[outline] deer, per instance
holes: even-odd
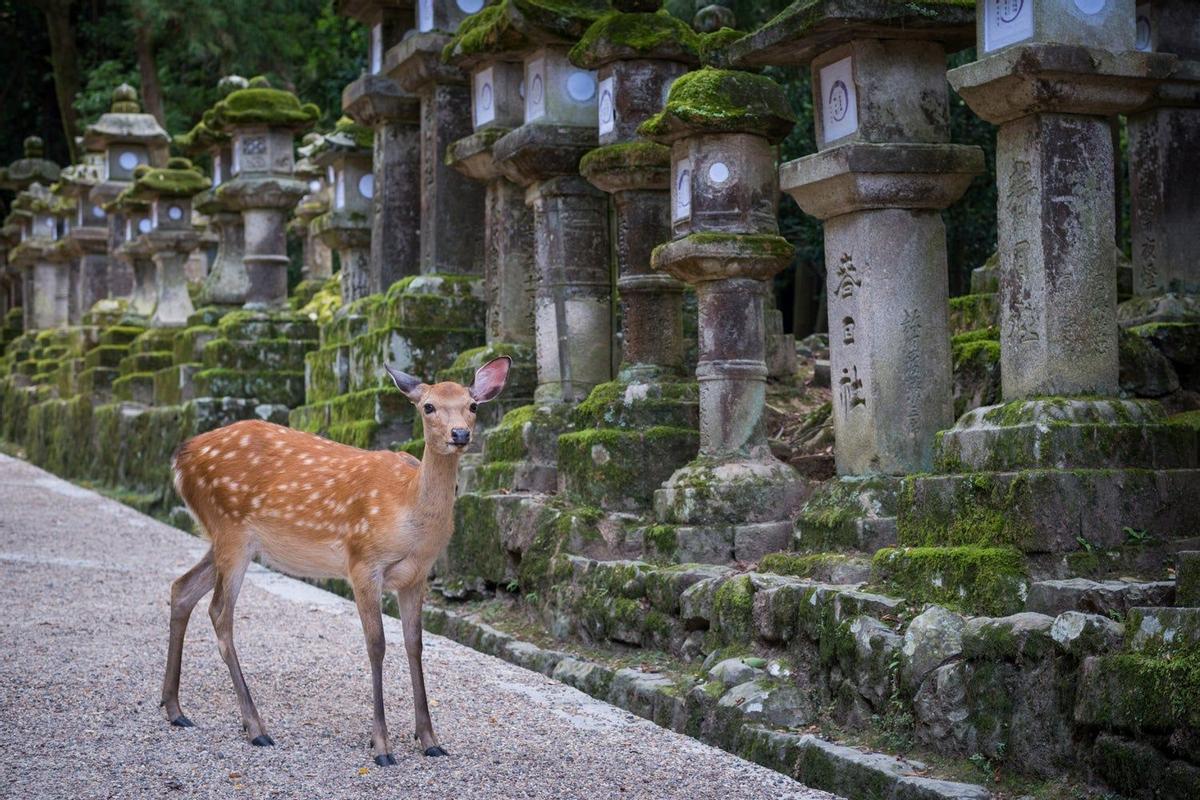
[[[386,648],[380,596],[393,591],[397,599],[414,698],[415,736],[426,757],[446,756],[431,723],[422,665],[422,607],[429,570],[454,533],[453,507],[459,458],[471,441],[478,405],[496,399],[507,379],[512,360],[503,355],[479,367],[469,388],[453,381],[428,384],[385,363],[387,374],[422,416],[425,438],[422,460],[403,452],[363,450],[262,420],[244,420],[196,436],[181,444],[171,462],[176,490],[211,543],[202,559],[171,585],[168,651],[160,705],[172,727],[195,727],[180,708],[179,689],[184,636],[193,608],[202,597],[213,591],[209,611],[220,653],[230,672],[247,738],[256,747],[275,745],[254,704],[239,664],[233,636],[234,609],[248,564],[255,557],[284,573],[303,578],[343,578],[350,584],[366,641],[373,691],[372,754],[379,767],[398,764],[389,743],[383,700],[383,661]]]

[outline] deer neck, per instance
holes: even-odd
[[[426,442],[420,469],[417,494],[418,507],[431,510],[452,510],[456,489],[459,454],[446,455],[434,452]]]

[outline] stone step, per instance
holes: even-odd
[[[471,616],[429,605],[423,610],[426,628],[474,648],[551,677],[663,726],[696,738],[793,777],[808,786],[851,798],[877,798],[891,800],[986,800],[992,795],[981,786],[930,777],[931,767],[918,761],[842,745],[813,735],[772,729],[776,726],[798,726],[815,717],[813,701],[804,692],[772,676],[773,665],[764,658],[740,676],[748,679],[731,686],[723,679],[734,675],[731,670],[711,672],[707,684],[691,676],[629,668],[615,668],[559,651],[546,650],[516,638]]]
[[[180,331],[175,328],[149,328],[135,338],[130,344],[131,353],[168,352],[173,352],[175,335]]]
[[[699,446],[698,430],[660,426],[640,429],[592,428],[559,435],[556,462],[560,493],[573,502],[583,503],[609,510],[633,512],[650,508],[656,491],[675,471],[695,457]]]
[[[145,405],[152,405],[154,401],[154,372],[138,372],[119,376],[113,381],[112,388],[113,399],[117,401],[130,402]]]
[[[758,563],[758,571],[773,574],[793,576],[830,584],[864,584],[870,580],[872,554],[850,551],[834,551],[811,553],[779,552],[767,554]]]
[[[172,365],[154,373],[154,404],[162,406],[179,404],[196,398],[195,376],[203,368],[201,364],[195,363],[184,363]]]
[[[263,339],[247,341],[216,338],[204,344],[202,362],[206,368],[265,371],[278,370],[298,370],[303,368],[306,354],[317,347],[317,340]]]
[[[864,552],[870,553],[897,543],[896,513],[898,481],[891,478],[837,478],[819,487],[801,509],[795,524],[793,550],[810,553],[836,551]]]
[[[176,364],[195,363],[203,361],[204,346],[218,337],[218,329],[212,325],[194,325],[179,332],[176,337],[173,351]]]
[[[118,365],[118,370],[123,377],[135,374],[152,373],[172,365],[174,361],[173,351],[167,350],[163,351],[149,351],[133,352],[121,359]]]
[[[222,317],[217,325],[221,337],[232,340],[251,341],[262,339],[314,340],[319,338],[319,330],[316,322],[300,314],[291,312],[262,312],[241,310],[229,313]]]
[[[117,368],[123,358],[129,355],[130,349],[127,344],[103,344],[90,350],[85,356],[85,366],[90,367],[98,367]]]
[[[126,326],[116,325],[104,329],[99,338],[100,345],[128,345],[139,336],[145,332],[144,328],[133,326]]]
[[[304,371],[243,371],[219,368],[202,370],[195,375],[197,397],[228,397],[254,399],[261,404],[281,405],[291,407],[302,405],[304,396]]]
[[[1134,606],[1159,606],[1172,604],[1175,596],[1175,581],[1144,582],[1113,580],[1097,581],[1080,578],[1036,581],[1029,585],[1025,610],[1055,616],[1067,611],[1077,611],[1103,615],[1124,617]]]
[[[392,326],[373,330],[354,339],[349,345],[349,387],[352,392],[392,384],[383,368],[385,363],[426,380],[433,380],[438,370],[452,363],[458,352],[482,345],[483,331],[477,328],[423,328]]]

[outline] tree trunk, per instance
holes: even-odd
[[[165,130],[166,125],[162,91],[157,72],[156,57],[150,32],[143,18],[135,12],[134,23],[134,43],[141,84],[141,94],[143,110],[152,115]]]
[[[72,163],[78,156],[75,138],[79,135],[78,120],[73,102],[80,89],[80,78],[75,33],[71,16],[73,0],[38,0],[35,5],[42,10],[46,18],[57,104]]]

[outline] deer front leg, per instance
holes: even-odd
[[[397,761],[391,752],[385,718],[382,669],[386,646],[380,601],[381,585],[377,579],[363,578],[353,580],[354,595],[364,631],[371,668],[374,712],[372,731],[372,745],[375,763],[380,766],[395,765]]]
[[[423,675],[422,656],[423,649],[421,609],[425,586],[423,581],[416,585],[397,591],[399,609],[404,632],[405,646],[413,688],[416,729],[416,737],[420,742],[426,756],[447,756],[447,752],[437,744],[428,707]]]
[[[173,583],[171,593],[170,633],[167,659],[160,706],[164,707],[170,724],[179,727],[193,727],[193,723],[182,713],[178,699],[183,643],[190,616],[196,603],[215,586],[215,571],[211,547],[199,563]]]
[[[243,719],[243,726],[252,746],[272,746],[276,743],[267,732],[254,703],[242,672],[234,644],[233,633],[234,610],[249,559],[249,552],[237,555],[238,561],[224,570],[218,563],[213,599],[209,611],[218,642],[218,649],[229,670]]]

